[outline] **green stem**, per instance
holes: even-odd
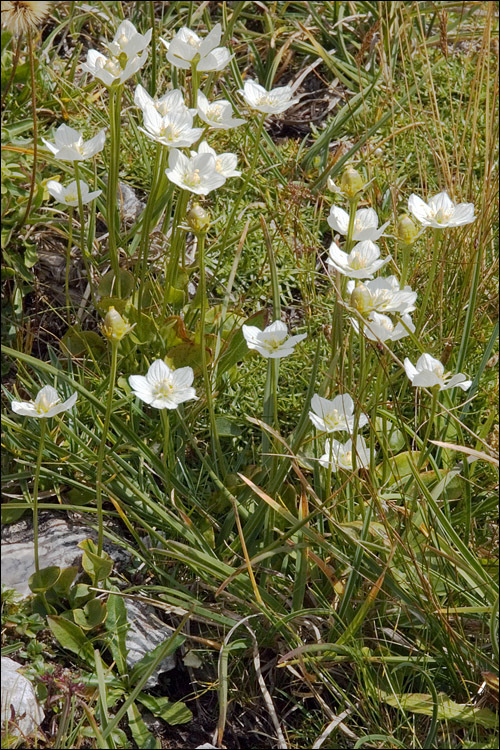
[[[197,97],[199,85],[199,77],[197,69],[197,64],[191,64],[191,88],[190,105],[193,109],[197,107]]]
[[[121,284],[117,237],[119,223],[118,200],[118,183],[120,148],[120,111],[121,97],[123,85],[110,89],[109,94],[111,152],[107,190],[107,209],[108,241],[110,262],[115,278],[115,284],[114,295],[119,297],[121,293]]]
[[[182,190],[178,197],[172,226],[170,256],[166,273],[164,296],[163,301],[162,314],[165,316],[170,295],[171,289],[173,288],[175,279],[177,272],[180,254],[180,245],[184,233],[180,226],[185,216],[189,195],[188,191]]]
[[[167,492],[169,487],[169,466],[172,473],[174,469],[175,459],[173,454],[170,427],[170,423],[168,411],[167,409],[161,409],[161,417],[163,428],[163,459],[165,471],[165,485]]]
[[[259,154],[259,146],[266,117],[266,114],[262,114],[258,124],[257,130],[255,136],[253,150],[253,158],[249,169],[242,180],[241,186],[232,208],[231,213],[226,223],[226,227],[221,242],[220,256],[221,260],[224,253],[229,233],[234,228],[234,221],[240,202],[255,171]]]
[[[73,233],[73,215],[74,211],[73,207],[70,207],[69,212],[69,220],[68,239],[65,274],[65,296],[68,325],[71,325],[71,303],[69,291],[69,281],[70,271],[71,253]]]
[[[425,316],[432,289],[437,267],[439,252],[439,238],[441,230],[435,228],[431,265],[429,276],[423,300],[420,307],[420,311],[416,327],[417,334],[421,333],[422,323],[426,320]]]
[[[40,569],[39,565],[38,534],[38,497],[39,481],[42,457],[44,446],[46,430],[46,419],[42,417],[41,424],[41,428],[38,452],[35,470],[33,492],[33,528],[34,550],[34,556],[35,572],[38,573]]]
[[[21,225],[22,227],[28,219],[32,204],[36,179],[37,163],[38,138],[37,117],[37,109],[36,94],[35,79],[34,60],[32,38],[31,31],[29,27],[27,32],[30,68],[32,105],[33,127],[33,163],[30,184],[30,190],[26,210]]]
[[[117,367],[118,341],[111,341],[111,366],[106,408],[101,439],[98,454],[98,459],[96,477],[96,500],[98,520],[98,540],[97,555],[101,557],[103,546],[103,519],[102,496],[102,488],[103,484],[102,479],[105,452],[106,450],[106,444],[110,421],[112,408],[112,401],[117,371]]]
[[[408,273],[409,261],[412,245],[407,244],[401,244],[402,262],[401,266],[401,270],[400,287],[403,288],[407,282],[408,278]]]
[[[217,470],[217,462],[221,470],[226,474],[226,463],[223,455],[217,430],[215,414],[212,393],[212,386],[211,375],[208,369],[206,346],[206,337],[205,324],[207,303],[206,280],[205,257],[205,232],[201,232],[196,234],[198,247],[199,269],[200,327],[200,338],[201,360],[205,389],[206,400],[209,413],[211,439],[213,455],[216,465]]]
[[[349,253],[352,247],[356,213],[359,200],[359,196],[349,199],[350,210],[348,230],[345,242],[344,252]]]
[[[424,437],[423,439],[421,451],[417,467],[417,470],[420,471],[430,451],[429,442],[428,442],[433,428],[437,405],[438,403],[438,397],[439,391],[438,387],[434,387],[432,391],[432,399],[430,413]]]
[[[88,255],[87,248],[85,241],[85,225],[84,208],[81,191],[80,180],[79,166],[77,161],[74,161],[74,167],[75,177],[77,188],[78,201],[80,225],[80,250],[85,267],[92,300],[95,309],[96,305],[96,302],[92,280],[90,259]]]
[[[166,151],[159,142],[156,147],[155,159],[153,169],[153,179],[151,189],[142,218],[142,224],[140,248],[139,252],[140,266],[140,276],[138,296],[138,308],[139,314],[142,310],[142,300],[146,274],[150,232],[151,219],[162,176],[162,167],[164,164]]]
[[[157,68],[156,49],[156,30],[155,7],[155,3],[151,0],[150,0],[149,5],[150,12],[152,33],[151,40],[151,73],[150,94],[154,99],[156,92],[156,72]]]

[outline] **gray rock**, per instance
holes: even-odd
[[[44,713],[38,703],[34,689],[30,681],[17,671],[22,665],[7,657],[1,656],[1,714],[2,738],[11,735],[27,737],[33,734],[44,719]],[[7,732],[7,722],[11,722]]]
[[[73,565],[81,566],[82,551],[77,545],[84,539],[97,539],[96,532],[90,527],[62,518],[55,518],[44,514],[40,517],[39,530],[39,552],[40,568],[56,565],[63,568]],[[8,588],[15,589],[23,598],[32,595],[27,581],[35,570],[34,561],[33,531],[31,520],[27,518],[14,524],[2,527],[2,583]],[[172,634],[172,629],[168,627],[154,613],[152,608],[140,602],[125,599],[129,623],[126,641],[128,651],[127,662],[130,668]],[[174,668],[176,663],[175,654],[162,661],[145,685],[149,688],[154,687],[158,682],[159,675]],[[107,541],[103,546],[118,568],[129,558],[128,553]]]

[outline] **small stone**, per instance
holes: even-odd
[[[10,735],[28,737],[34,733],[43,720],[45,715],[38,703],[34,689],[30,681],[17,671],[22,665],[7,657],[1,656],[1,711],[2,739]]]

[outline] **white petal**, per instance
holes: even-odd
[[[38,418],[41,416],[38,412],[34,404],[28,402],[12,401],[11,406],[12,410],[16,413],[23,416],[29,416]]]
[[[194,379],[194,371],[190,366],[175,369],[172,374],[172,380],[176,387],[177,388],[190,387]]]
[[[170,378],[172,374],[172,371],[164,361],[160,359],[153,361],[150,367],[146,376],[147,382],[151,385],[155,385],[161,383],[166,379]]]
[[[336,232],[342,235],[346,235],[348,231],[349,223],[349,216],[346,211],[337,206],[332,206],[327,221],[330,227]]]
[[[408,200],[408,209],[420,223],[427,223],[432,213],[430,208],[420,197],[413,193]]]

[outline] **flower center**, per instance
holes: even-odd
[[[41,399],[35,404],[34,404],[38,414],[42,415],[47,413],[52,407],[60,401],[59,397],[54,401],[50,401],[46,395],[42,395]]]
[[[352,467],[352,451],[346,451],[342,456],[342,460],[345,465],[350,467],[351,465]]]
[[[445,224],[449,222],[453,215],[453,209],[447,209],[439,208],[436,213],[434,217],[436,221],[441,224]]]
[[[171,395],[174,390],[174,385],[169,380],[165,379],[159,383],[154,386],[153,390],[153,394],[156,399],[168,399]]]
[[[350,257],[350,265],[353,270],[361,270],[367,266],[367,261],[366,257],[361,254],[357,251],[352,251]]]
[[[280,348],[281,344],[282,346],[282,341],[276,338],[273,338],[266,340],[264,346],[270,351],[275,351]]]
[[[201,43],[201,39],[197,39],[193,36],[188,36],[187,43],[194,48],[197,49],[200,47]]]
[[[112,75],[117,76],[121,75],[122,71],[122,67],[116,62],[112,59],[107,59],[105,63],[102,62],[102,60],[98,60],[98,65]]]
[[[222,106],[214,104],[208,108],[207,113],[207,117],[215,122],[220,122],[222,119]]]
[[[200,169],[196,169],[192,172],[186,174],[184,180],[185,184],[191,187],[195,187],[199,185],[201,181]]]
[[[177,128],[171,123],[164,125],[160,128],[160,135],[170,141],[175,141],[179,136],[180,132],[179,128]]]
[[[330,413],[326,415],[324,419],[325,423],[328,427],[332,429],[336,427],[340,424],[341,420],[338,411],[334,408]]]
[[[68,192],[64,197],[64,201],[67,203],[74,202],[78,200],[78,197],[76,193]]]

